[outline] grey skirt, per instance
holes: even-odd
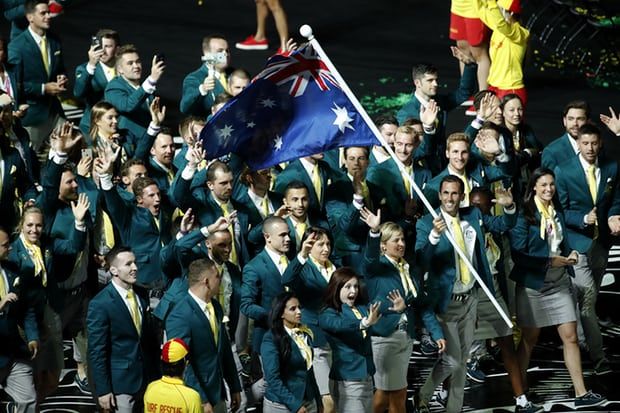
[[[329,382],[329,377],[331,362],[331,350],[327,344],[325,347],[313,347],[313,367],[315,379],[321,396],[330,395]]]
[[[375,387],[380,390],[391,391],[399,390],[407,387],[407,373],[409,364],[409,360],[413,349],[413,340],[407,336],[407,332],[398,330],[387,337],[372,337],[372,344],[373,358],[376,369],[376,373],[374,375]]]
[[[331,393],[338,413],[372,413],[373,393],[373,382],[370,376],[364,380],[358,381],[337,381],[331,380],[330,385]]]
[[[516,306],[518,325],[525,327],[531,327],[540,328],[549,326],[553,326],[576,321],[576,315],[574,298],[571,291],[571,282],[565,268],[562,267],[558,268],[550,268],[547,272],[543,288],[539,291],[518,285],[516,289]]]

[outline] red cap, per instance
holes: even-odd
[[[165,343],[162,350],[161,359],[166,363],[175,363],[183,359],[189,353],[189,349],[185,342],[181,339],[177,338],[173,338]]]

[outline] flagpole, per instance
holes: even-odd
[[[331,61],[322,48],[314,36],[312,29],[309,25],[303,25],[300,29],[300,34],[307,39],[321,58],[339,84],[345,95],[349,98],[353,105],[384,148],[395,162],[401,174],[409,180],[410,184],[426,208],[435,219],[438,215],[420,189],[410,175],[406,172],[404,164],[397,158],[393,150],[387,143],[372,120]],[[474,267],[467,256],[456,243],[451,233],[447,230],[443,232],[459,256],[466,264],[468,268],[498,312],[507,325],[511,328],[513,327],[512,322],[508,316],[503,310]]]

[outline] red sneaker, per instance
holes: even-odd
[[[474,104],[474,98],[475,97],[471,96],[460,104],[460,106],[462,106],[466,107],[470,106]]]
[[[54,18],[63,13],[63,6],[59,3],[53,0],[51,0],[48,5],[49,9],[50,17]]]
[[[465,115],[468,116],[476,116],[477,114],[477,112],[474,106],[472,105],[465,111]]]
[[[269,48],[267,39],[261,40],[256,40],[253,35],[249,35],[244,41],[236,43],[236,48],[244,50],[265,50]]]

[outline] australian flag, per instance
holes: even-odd
[[[279,163],[345,146],[365,146],[379,144],[377,139],[313,48],[308,44],[287,55],[275,55],[269,59],[266,66],[240,94],[231,100],[211,118],[201,132],[200,138],[210,160],[232,152],[243,158],[250,168],[256,170],[268,168]]]

